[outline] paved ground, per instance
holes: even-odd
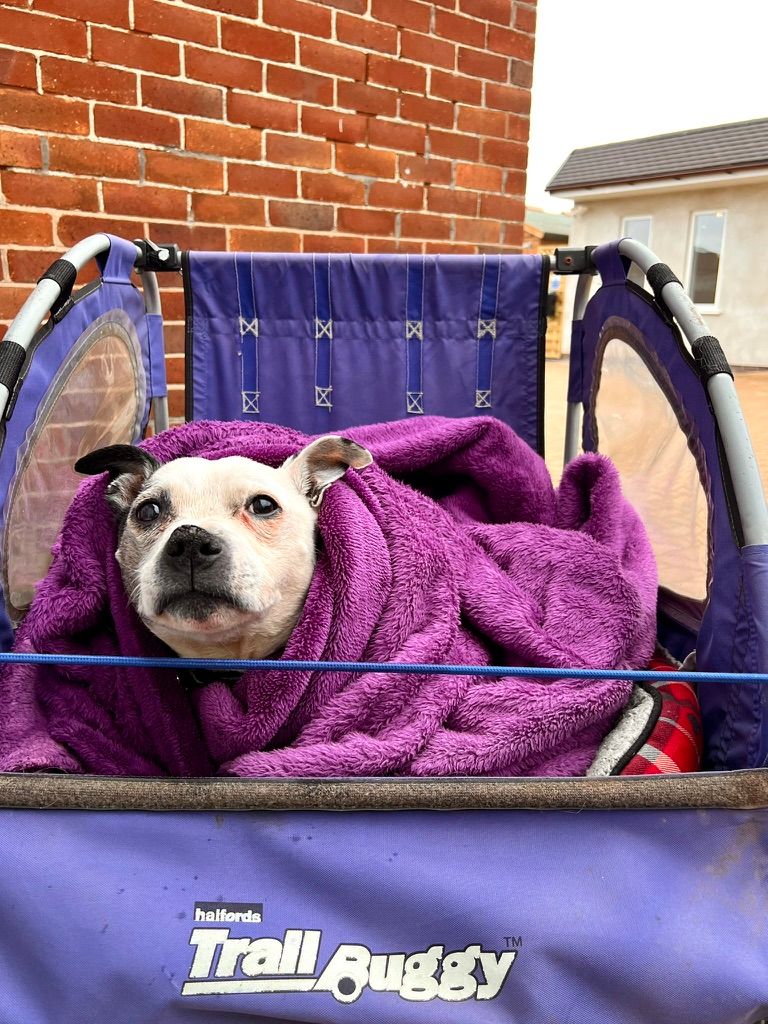
[[[565,416],[568,364],[567,359],[547,360],[545,385],[545,430],[546,460],[553,478],[557,481],[562,470],[565,429]],[[768,494],[768,370],[736,370],[736,384],[762,474],[764,488]]]

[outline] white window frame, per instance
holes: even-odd
[[[638,214],[634,215],[627,215],[622,218],[621,237],[628,237],[626,225],[628,221],[637,220],[646,220],[649,222],[648,233],[648,240],[646,244],[648,248],[652,248],[653,226],[653,216],[649,214]]]
[[[697,310],[710,315],[720,314],[720,301],[723,276],[723,267],[726,248],[726,241],[728,218],[728,210],[723,208],[713,209],[695,210],[691,212],[689,224],[688,253],[686,281],[686,289],[692,300],[692,281],[695,235],[695,222],[697,216],[706,215],[721,215],[723,219],[723,227],[714,302],[710,303],[694,303]]]

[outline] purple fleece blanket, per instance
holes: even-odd
[[[617,472],[603,456],[585,455],[570,465],[555,492],[543,461],[504,424],[489,418],[461,420],[422,417],[346,432],[374,454],[375,465],[348,473],[327,491],[318,518],[322,544],[305,609],[284,653],[285,658],[634,668],[645,665],[654,644],[656,573],[649,542],[638,517],[621,496]],[[47,769],[120,775],[354,776],[365,775],[583,775],[631,692],[626,682],[319,672],[249,672],[234,684],[217,681],[187,691],[170,670],[12,665],[0,677],[0,771]],[[52,566],[17,637],[17,651],[167,656],[168,650],[144,628],[128,602],[114,556],[117,529],[104,498],[105,475],[84,481],[65,519]],[[262,424],[199,422],[159,435],[144,445],[161,461],[190,454],[216,459],[234,453],[277,465],[309,440],[291,430]]]

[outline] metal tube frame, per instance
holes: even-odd
[[[41,324],[61,294],[61,287],[54,280],[44,279],[39,282],[14,319],[2,341],[12,341],[27,351]],[[98,233],[81,240],[61,257],[72,265],[78,273],[92,259],[110,249],[110,239],[106,234]],[[146,313],[161,315],[160,295],[155,274],[150,271],[140,271]],[[152,398],[152,412],[156,430],[160,431],[168,428],[169,421],[167,396]],[[0,419],[4,417],[10,398],[9,389],[0,383]],[[136,258],[143,254],[137,245]]]

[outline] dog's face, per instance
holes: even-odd
[[[315,531],[317,511],[325,490],[351,466],[361,468],[373,461],[369,452],[347,439],[331,436],[318,439],[277,469],[240,456],[220,459],[181,458],[160,466],[146,451],[130,446],[112,446],[80,459],[75,468],[84,473],[110,472],[107,497],[120,519],[120,538],[116,554],[129,598],[150,630],[181,655],[196,657],[264,657],[283,645],[298,621],[315,566]]]

